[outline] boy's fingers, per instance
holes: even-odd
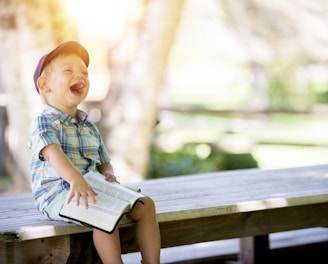
[[[74,195],[74,192],[70,192],[70,193],[67,199],[67,203],[69,204],[75,196],[76,202],[76,206],[79,206],[80,204],[80,199],[82,199],[84,205],[87,210],[89,206],[89,201],[87,200],[91,199],[89,200],[94,204],[96,204],[96,200],[95,196],[99,194],[96,192],[91,188],[89,188],[91,189],[84,194],[81,194],[77,192]]]
[[[112,175],[108,176],[106,176],[105,179],[110,182],[116,182],[116,176]]]
[[[72,200],[74,196],[75,195],[71,192],[70,192],[68,197],[67,200],[68,205]]]
[[[79,206],[80,204],[80,199],[81,195],[78,193],[75,194],[72,192],[71,191],[67,200],[68,205],[73,199],[75,197],[76,202],[76,206]]]
[[[79,206],[80,204],[80,196],[81,195],[78,194],[74,195],[76,200],[76,205]]]
[[[89,196],[86,195],[82,196],[83,202],[85,206],[85,207],[87,210],[89,206],[88,205],[88,197]]]
[[[96,200],[95,196],[98,195],[95,191],[91,189],[91,194],[90,192],[88,196],[93,204],[96,204]]]

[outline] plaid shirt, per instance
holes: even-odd
[[[31,124],[29,146],[32,152],[31,168],[32,176],[32,192],[36,207],[41,211],[63,190],[69,189],[69,184],[60,177],[55,171],[51,164],[44,159],[41,152],[44,147],[51,144],[59,144],[66,155],[72,162],[79,171],[83,174],[89,171],[96,171],[99,165],[110,162],[110,160],[103,141],[99,132],[94,123],[87,119],[87,115],[85,112],[78,110],[76,117],[72,117],[48,105],[46,105],[43,111]]]

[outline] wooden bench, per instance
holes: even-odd
[[[270,257],[269,234],[278,232],[315,227],[323,227],[328,226],[328,165],[273,170],[249,169],[183,176],[160,179],[148,180],[133,185],[141,187],[144,193],[150,196],[155,200],[160,228],[163,248],[209,241],[213,241],[234,238],[240,238],[239,249],[239,263],[266,263]],[[93,248],[89,229],[78,225],[46,220],[34,208],[30,194],[0,196],[0,259],[7,263],[97,263],[97,256]],[[134,235],[134,223],[120,225],[122,253],[138,251]]]
[[[275,233],[269,235],[270,251],[270,263],[277,263],[281,264],[288,263],[306,264],[313,263],[328,263],[328,257],[327,253],[328,245],[328,228],[322,227],[309,228]],[[214,263],[218,264],[237,263],[239,252],[239,238],[234,239],[220,240],[167,248],[163,248],[161,252],[161,264],[180,264],[203,263]],[[122,255],[124,264],[136,264],[140,258],[140,253],[136,252]]]

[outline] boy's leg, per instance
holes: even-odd
[[[111,234],[109,234],[103,231],[94,228],[93,233],[93,238],[94,244],[102,262],[105,264],[122,264],[121,253],[120,241],[118,229],[114,229],[116,230]]]
[[[132,211],[129,215],[129,217],[136,221],[136,235],[137,241],[141,251],[143,264],[156,264],[160,263],[160,246],[161,248],[160,234],[157,221],[156,216],[155,206],[153,200],[147,197],[142,201],[145,203],[137,203]]]

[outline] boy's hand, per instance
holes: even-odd
[[[97,194],[85,180],[82,176],[80,177],[75,177],[70,183],[70,193],[67,200],[67,203],[70,203],[74,196],[76,200],[76,204],[78,207],[80,203],[80,199],[82,199],[86,209],[88,209],[89,205],[88,203],[88,199],[90,199],[93,204],[96,204],[96,199],[95,197]]]
[[[118,183],[116,176],[110,173],[106,173],[102,174],[105,176],[106,181],[113,182],[117,182]]]
[[[60,175],[65,181],[69,182],[70,186],[70,191],[69,195],[67,199],[67,203],[70,203],[73,198],[76,197],[76,204],[79,205],[81,197],[86,209],[88,208],[88,199],[90,199],[93,204],[97,203],[95,197],[97,194],[85,180],[79,170],[75,168],[75,167],[65,154],[59,144],[50,144],[42,149],[42,154],[45,159],[52,164],[56,171],[58,175]]]
[[[115,182],[120,183],[117,180],[116,176],[114,175],[113,168],[110,162],[109,163],[105,163],[98,166],[98,169],[101,174],[105,176],[105,180],[111,182]]]

